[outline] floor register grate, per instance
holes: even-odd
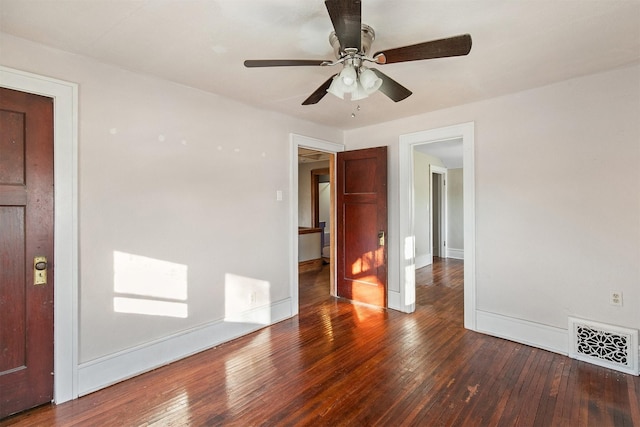
[[[570,317],[569,322],[569,356],[573,358],[639,376],[638,363],[638,330]]]

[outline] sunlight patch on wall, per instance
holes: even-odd
[[[415,255],[415,236],[408,236],[405,238],[404,247],[404,259],[408,261],[413,259]]]
[[[405,291],[405,300],[404,304],[407,306],[414,304],[416,299],[415,280],[415,264],[405,266],[405,285],[404,283]]]
[[[405,290],[405,300],[404,302],[405,306],[409,306],[415,303],[416,298],[415,281],[415,236],[407,236],[404,241],[404,259],[411,262],[411,264],[405,266],[404,283],[401,283]]]
[[[266,325],[271,323],[270,306],[271,302],[270,297],[270,283],[266,281],[238,275],[227,273],[225,275],[225,321],[238,322],[246,322],[257,323]],[[260,307],[268,307],[264,310],[253,310]]]
[[[188,317],[188,309],[187,298],[188,269],[187,265],[122,252],[114,251],[114,312],[136,314],[184,318]]]
[[[138,314],[156,316],[160,316],[184,318],[188,318],[188,309],[187,304],[147,299],[136,298],[114,297],[114,311],[120,313]]]

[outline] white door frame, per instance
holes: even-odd
[[[429,265],[433,263],[433,249],[434,245],[433,226],[434,217],[433,194],[434,183],[433,182],[433,174],[441,175],[441,178],[439,188],[439,201],[438,205],[439,209],[440,225],[439,235],[440,237],[438,250],[439,250],[440,257],[446,258],[446,253],[447,227],[447,199],[446,190],[447,170],[446,168],[434,165],[429,165],[429,222],[430,248]]]
[[[77,140],[78,118],[78,84],[62,81],[0,66],[0,87],[54,98],[54,257],[55,261],[54,282],[54,401],[58,404],[78,397],[77,377],[78,371],[78,223],[77,219],[78,147]]]
[[[400,300],[397,307],[391,307],[406,312],[413,312],[415,308],[415,261],[414,206],[414,187],[413,148],[418,145],[454,139],[463,138],[463,179],[464,221],[464,325],[466,329],[476,330],[476,316],[475,231],[475,171],[474,148],[474,121],[461,124],[403,135],[399,136],[399,247],[401,251],[399,270],[400,288]]]
[[[291,308],[291,315],[295,317],[299,312],[298,238],[298,148],[306,148],[329,153],[334,155],[345,150],[345,145],[318,139],[292,133],[290,136],[290,186],[289,190],[291,203],[290,206],[290,222],[289,226],[290,234],[289,238],[290,244],[289,255],[290,269],[290,286]],[[330,235],[334,236],[335,219],[330,223]],[[335,259],[335,245],[331,244],[331,259]],[[335,183],[334,177],[331,177],[331,186],[334,187]]]

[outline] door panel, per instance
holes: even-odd
[[[343,152],[337,154],[336,188],[337,192],[337,296],[382,307],[386,307],[387,269],[386,236],[387,232],[387,147]]]
[[[53,99],[0,88],[0,418],[52,400],[53,394],[53,242]],[[48,262],[46,285],[34,285],[34,261],[35,256],[45,256]]]
[[[0,142],[0,172],[0,184],[24,184],[24,156],[25,152],[24,141],[24,114],[12,111],[0,110],[0,127],[3,136]]]
[[[0,359],[0,373],[25,365],[26,356],[26,345],[24,325],[23,321],[26,311],[24,294],[25,290],[24,270],[24,211],[23,207],[3,206],[0,210],[0,224],[2,224],[2,237],[0,237],[0,256],[2,260],[2,268],[0,274],[2,281],[2,287],[0,295],[2,299],[2,325],[13,325],[13,327],[0,327],[0,345],[3,351]],[[3,350],[7,347],[13,350],[7,353]]]

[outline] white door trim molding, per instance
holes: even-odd
[[[474,121],[461,124],[403,135],[399,136],[399,246],[401,250],[401,255],[399,272],[400,280],[400,296],[399,307],[391,307],[405,312],[413,312],[415,308],[415,248],[414,225],[414,187],[413,149],[416,145],[463,138],[463,176],[464,218],[464,252],[465,256],[464,277],[464,325],[466,329],[476,330],[476,305],[475,244],[475,171],[474,148]]]
[[[290,243],[289,254],[289,258],[291,310],[291,315],[294,316],[299,313],[299,299],[298,256],[298,149],[301,147],[334,154],[338,152],[345,151],[345,145],[291,133],[290,136],[290,175],[289,180],[290,208],[289,239]]]
[[[54,99],[54,202],[54,255],[55,259],[54,282],[54,400],[58,404],[77,397],[78,357],[78,210],[78,146],[77,142],[78,118],[78,88],[76,84],[0,66],[0,87],[46,96]]]

